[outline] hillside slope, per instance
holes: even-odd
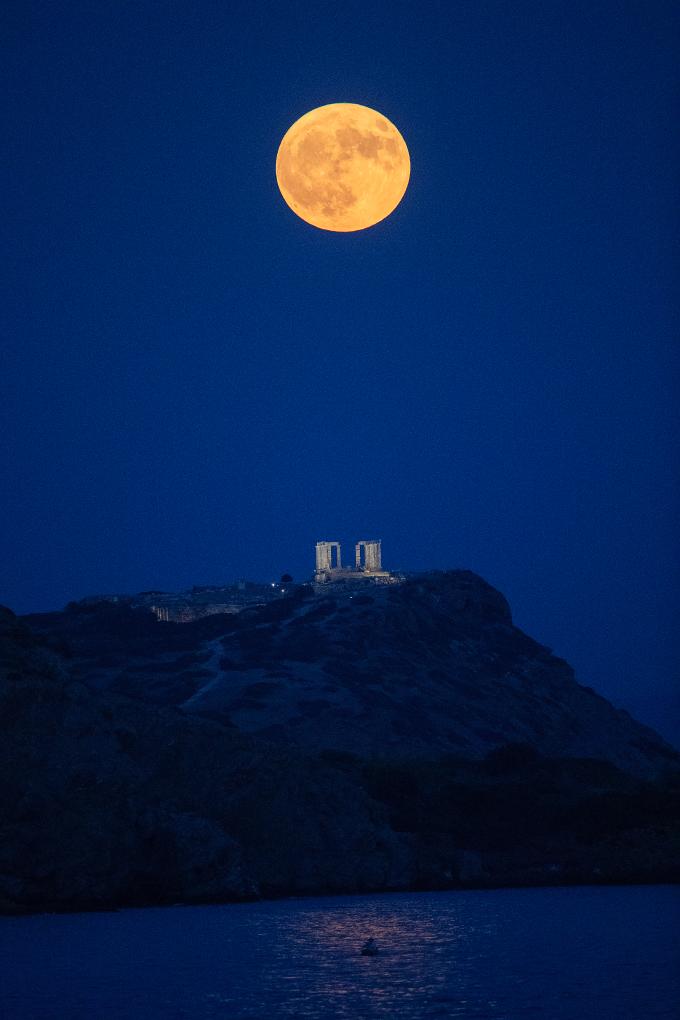
[[[190,624],[159,623],[151,615],[109,605],[27,619],[70,658],[72,673],[88,685],[212,718],[268,740],[311,750],[341,750],[364,756],[417,757],[446,754],[477,758],[508,742],[526,743],[547,756],[585,756],[605,759],[636,775],[653,775],[679,762],[678,754],[656,734],[575,680],[571,667],[514,626],[505,597],[479,577],[465,570],[416,576],[399,585],[347,591],[331,585],[327,597],[300,587],[292,597],[233,616],[213,617]]]
[[[230,900],[261,896],[377,890],[615,881],[674,881],[680,877],[680,773],[669,770],[664,779],[639,779],[602,760],[543,756],[526,745],[503,745],[480,760],[437,755],[364,758],[338,750],[312,750],[272,743],[215,719],[158,702],[173,689],[172,669],[155,692],[157,704],[84,684],[71,671],[92,658],[65,659],[8,610],[0,613],[0,911],[77,910],[135,904]],[[155,650],[153,660],[201,673],[191,649],[200,636],[186,630],[147,629],[149,620],[108,615],[108,646],[97,679],[119,677],[114,661],[124,645],[140,654],[160,635],[164,651]],[[72,635],[82,646],[103,636],[101,613],[73,622]],[[200,637],[201,659],[220,638],[207,632]],[[289,619],[308,613],[306,601],[284,608]],[[178,681],[202,689],[203,676]]]

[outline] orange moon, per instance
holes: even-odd
[[[277,184],[286,203],[300,218],[318,228],[338,232],[358,231],[374,225],[389,215],[400,202],[406,190],[410,174],[410,157],[405,141],[396,127],[380,113],[365,106],[348,103],[337,103],[323,106],[306,113],[289,128],[279,146],[276,162]]]

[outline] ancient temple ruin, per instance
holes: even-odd
[[[366,540],[357,542],[355,549],[356,569],[367,572],[381,572],[381,540]]]
[[[341,548],[339,542],[321,541],[316,543],[316,574],[324,574],[341,568]]]
[[[338,541],[320,541],[316,543],[316,565],[314,577],[315,584],[369,582],[376,583],[396,583],[400,577],[382,569],[381,539],[360,540],[355,546],[355,566],[342,567],[341,547]]]

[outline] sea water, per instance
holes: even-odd
[[[648,1020],[680,1017],[679,888],[667,886],[638,886],[442,892],[297,899],[231,905],[159,908],[0,919],[0,1016],[5,1020],[258,1020],[333,1018],[415,1020],[429,1018],[493,1018],[497,1020]],[[362,945],[372,937],[378,946],[377,956],[361,956]]]

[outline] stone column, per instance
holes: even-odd
[[[330,543],[325,541],[316,542],[316,572],[319,573],[326,571],[330,569],[331,555]]]
[[[365,561],[366,569],[373,571],[381,571],[381,540],[373,540],[365,543]]]

